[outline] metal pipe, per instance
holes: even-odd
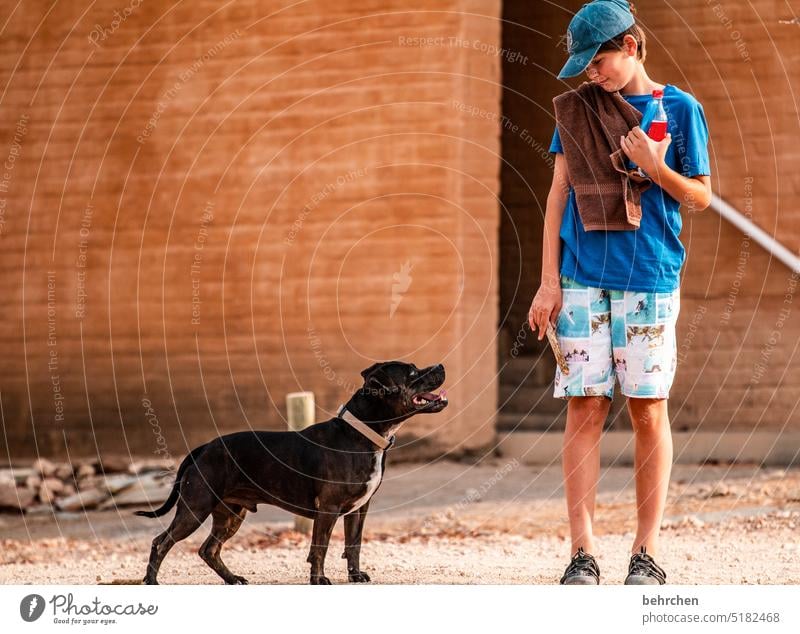
[[[743,214],[713,193],[710,206],[724,218],[754,240],[794,272],[800,273],[800,258],[779,242],[771,235],[759,227]]]

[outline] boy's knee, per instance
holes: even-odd
[[[667,406],[667,400],[654,398],[629,398],[628,403],[629,411],[633,428],[635,432],[639,432],[650,433],[660,431],[665,423],[668,423]]]
[[[636,412],[652,412],[659,413],[666,410],[667,403],[667,399],[661,398],[644,398],[628,397],[627,402],[631,411]]]
[[[608,409],[611,403],[610,399],[604,396],[572,396],[569,401],[569,406],[584,409]]]
[[[600,423],[604,422],[608,414],[612,401],[604,396],[576,396],[570,398],[568,405],[568,409],[581,417],[585,422]]]

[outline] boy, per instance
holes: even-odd
[[[571,77],[586,71],[589,80],[609,93],[617,92],[636,109],[644,111],[654,89],[663,90],[663,104],[669,120],[669,133],[663,141],[654,142],[637,125],[619,140],[619,147],[653,182],[641,195],[641,222],[637,230],[584,230],[557,126],[550,150],[556,154],[554,177],[547,203],[543,241],[542,281],[528,314],[531,327],[542,338],[549,323],[554,324],[562,351],[578,350],[582,354],[570,356],[568,376],[556,370],[554,397],[568,399],[563,454],[563,467],[570,528],[572,558],[560,582],[569,585],[599,584],[600,572],[596,561],[592,525],[599,466],[599,441],[613,394],[615,375],[626,398],[635,437],[635,469],[638,524],[626,584],[665,584],[666,572],[656,564],[659,530],[665,505],[672,460],[672,448],[667,401],[677,362],[675,327],[680,301],[680,271],[686,254],[678,238],[682,223],[679,207],[682,202],[694,211],[708,207],[711,197],[707,126],[702,107],[691,95],[670,84],[662,85],[649,78],[645,69],[645,34],[635,23],[632,4],[621,0],[597,0],[583,6],[570,23],[567,38],[570,56],[558,78]]]

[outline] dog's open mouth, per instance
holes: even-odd
[[[423,407],[435,402],[441,402],[446,403],[447,401],[446,391],[442,389],[439,393],[427,392],[416,394],[412,399],[413,404],[418,407]]]

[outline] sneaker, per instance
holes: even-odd
[[[650,555],[647,554],[644,546],[641,546],[640,552],[632,555],[629,567],[629,572],[624,583],[626,585],[661,585],[665,584],[666,574],[663,569],[658,566]]]
[[[560,585],[599,585],[600,570],[594,557],[585,552],[581,546],[572,559],[560,581]]]

